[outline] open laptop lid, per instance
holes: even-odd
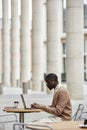
[[[27,109],[26,105],[23,94],[20,94],[23,105],[25,109]]]
[[[20,94],[21,98],[24,108],[25,109],[37,109],[35,108],[27,107],[25,101],[23,94]]]

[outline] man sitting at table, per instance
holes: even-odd
[[[45,78],[46,84],[49,90],[55,89],[54,90],[54,94],[52,104],[53,105],[49,106],[43,105],[36,103],[31,104],[31,107],[34,108],[42,109],[42,110],[51,114],[53,115],[49,117],[48,116],[48,120],[56,121],[60,120],[65,121],[63,120],[67,121],[72,119],[71,118],[72,108],[69,94],[68,90],[64,87],[58,86],[58,84],[59,84],[57,75],[53,73],[48,74]]]

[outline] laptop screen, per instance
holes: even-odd
[[[23,94],[19,95],[21,96],[21,98],[23,105],[25,109],[27,108],[26,105]]]
[[[37,109],[35,108],[27,107],[25,101],[23,94],[20,94],[21,98],[24,108],[25,109]]]

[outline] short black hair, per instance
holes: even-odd
[[[53,80],[58,81],[58,79],[57,75],[53,73],[50,73],[45,76],[45,81],[49,80]]]

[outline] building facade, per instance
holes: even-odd
[[[11,11],[10,9],[11,14],[11,18],[8,17],[9,13],[9,6],[8,4],[9,0],[2,0],[2,17],[0,21],[1,30],[0,33],[0,82],[3,86],[22,87],[22,86],[29,87],[33,90],[42,91],[40,90],[46,91],[46,88],[44,84],[44,76],[48,73],[56,73],[58,76],[60,84],[65,83],[70,92],[71,98],[79,99],[83,97],[83,91],[84,81],[87,81],[87,34],[86,30],[87,26],[87,5],[84,5],[84,0],[66,0],[66,9],[65,7],[64,0],[20,0],[20,6],[21,7],[17,6],[19,0],[10,0]],[[19,7],[21,11],[20,16],[18,13]],[[30,12],[32,12],[32,17],[29,16]],[[32,8],[29,7],[32,6]]]

